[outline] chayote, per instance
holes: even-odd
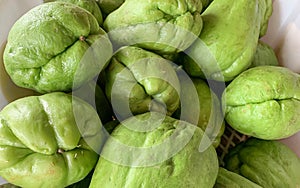
[[[90,188],[102,187],[103,188],[117,188],[121,187],[128,188],[150,188],[154,187],[159,188],[164,188],[185,187],[194,188],[199,187],[212,188],[215,182],[218,171],[218,161],[216,152],[212,146],[203,151],[198,151],[202,141],[208,139],[201,129],[184,121],[177,120],[159,113],[153,112],[146,113],[134,116],[122,122],[113,132],[111,136],[107,141],[102,151],[90,184]],[[134,128],[146,128],[151,131],[131,130]]]
[[[136,45],[143,48],[161,53],[171,53],[185,50],[187,48],[191,45],[200,33],[202,28],[202,20],[200,14],[202,8],[202,4],[201,0],[149,0],[145,1],[137,0],[125,0],[125,2],[117,9],[108,15],[104,22],[104,26],[114,44],[123,46],[126,45]]]
[[[262,187],[242,176],[236,173],[229,171],[224,168],[220,167],[219,170],[218,175],[214,188],[262,188]]]
[[[97,0],[97,2],[99,6],[100,7],[102,12],[106,15],[110,14],[112,12],[118,8],[123,4],[125,0]]]
[[[223,134],[225,129],[225,125],[223,120],[224,118],[221,109],[220,101],[216,95],[210,88],[206,82],[202,80],[197,78],[193,78],[189,81],[183,78],[180,78],[181,84],[181,94],[180,99],[184,98],[187,103],[180,106],[175,113],[173,117],[186,121],[190,123],[195,124],[203,130],[212,141],[213,146],[216,148],[220,144],[221,138]],[[192,95],[192,92],[196,92],[196,95]],[[198,103],[195,103],[197,99]]]
[[[105,136],[101,129],[101,122],[95,110],[89,104],[74,96],[59,92],[55,92],[39,96],[31,96],[19,99],[5,106],[0,113],[0,175],[9,182],[22,187],[37,188],[45,187],[48,188],[53,187],[54,188],[65,187],[81,180],[93,169],[98,159],[98,155],[104,142]]]
[[[76,90],[72,91],[72,95],[76,96],[82,99],[92,105],[97,112],[100,118],[103,125],[113,120],[114,113],[113,112],[111,105],[106,97],[105,93],[104,92],[100,86],[99,86],[94,80],[90,82],[81,86],[81,87]]]
[[[223,103],[226,107],[225,114],[225,119],[229,125],[241,133],[263,139],[281,139],[292,135],[300,130],[300,76],[287,68],[276,66],[259,66],[247,70],[234,79],[227,87],[223,95]]]
[[[192,59],[191,66],[202,70],[196,72],[193,68],[189,68],[198,76],[207,79],[213,79],[219,81],[230,81],[250,66],[254,56],[259,38],[260,30],[264,28],[269,17],[266,17],[266,12],[269,12],[272,6],[271,0],[254,0],[250,1],[246,0],[226,0],[214,0],[201,15],[203,22],[203,28],[199,37],[200,39],[195,41],[191,47],[185,52]],[[189,67],[189,63],[186,62],[185,67]]]
[[[156,54],[137,47],[132,47],[128,46],[122,48],[112,57],[111,61],[105,71],[106,81],[105,88],[106,86],[105,92],[113,107],[115,114],[119,115],[119,121],[132,115],[140,114],[151,110],[158,111],[170,115],[179,107],[179,100],[180,86],[178,78],[174,69],[169,61]]]
[[[112,54],[112,46],[105,32],[99,26],[97,21],[93,15],[87,11],[73,4],[60,2],[50,2],[35,7],[29,11],[18,20],[14,24],[9,33],[6,47],[3,55],[5,68],[11,78],[18,86],[33,89],[41,93],[57,91],[69,91],[78,87],[94,78],[106,64]]]
[[[97,19],[99,25],[102,25],[103,21],[103,19],[101,11],[96,1],[97,0],[44,0],[44,2],[55,2],[53,1],[64,2],[71,3],[76,5],[87,10],[88,11]]]
[[[229,152],[225,157],[225,167],[229,170],[239,174],[265,188],[284,188],[282,187],[291,188],[296,188],[300,186],[300,160],[298,156],[289,148],[283,144],[277,141],[270,141],[262,140],[254,138],[251,138],[244,142],[241,143],[231,150]]]
[[[251,65],[250,68],[253,67],[264,65],[269,65],[278,66],[279,64],[278,60],[274,51],[272,47],[271,47],[267,44],[260,40],[259,40],[255,55]]]

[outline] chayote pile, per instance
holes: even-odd
[[[3,187],[87,188],[91,187],[124,188],[199,188],[240,187],[295,188],[300,187],[300,159],[287,147],[275,140],[291,136],[300,130],[300,75],[280,66],[273,49],[260,38],[265,35],[272,10],[272,0],[65,0],[44,0],[45,3],[33,8],[16,21],[10,31],[3,55],[5,70],[17,86],[34,90],[37,95],[20,98],[10,103],[0,111],[0,176],[10,182]],[[229,150],[224,159],[218,151],[224,149],[229,127],[251,138]]]

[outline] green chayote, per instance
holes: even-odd
[[[221,112],[221,107],[220,102],[218,98],[215,94],[209,87],[207,83],[201,79],[193,78],[189,82],[183,78],[180,79],[181,83],[181,94],[180,99],[184,98],[185,101],[187,101],[187,104],[181,104],[186,106],[183,106],[178,109],[175,113],[174,117],[178,119],[184,120],[189,122],[195,124],[203,130],[212,141],[215,148],[220,144],[221,138],[224,132],[225,126],[223,119],[224,118]],[[192,92],[196,92],[196,96],[192,95]],[[196,104],[196,100],[200,101]]]
[[[100,7],[102,12],[106,15],[110,14],[112,12],[118,8],[123,4],[125,0],[97,0],[97,2],[99,6]]]
[[[105,71],[106,78],[105,91],[108,98],[111,102],[115,113],[119,114],[123,118],[129,117],[129,116],[146,112],[150,110],[165,112],[170,115],[179,107],[179,98],[180,86],[178,78],[174,69],[169,61],[156,54],[137,47],[132,47],[128,46],[122,48],[112,57],[111,61]]]
[[[103,29],[100,28],[97,21],[93,15],[87,11],[73,4],[60,2],[50,2],[35,7],[29,11],[18,20],[14,24],[9,33],[6,47],[3,55],[5,68],[7,72],[15,84],[21,87],[33,89],[41,93],[46,93],[56,91],[69,91],[80,86],[94,78],[106,64],[112,54],[112,45]]]
[[[267,23],[269,16],[266,16],[266,12],[269,12],[272,6],[271,0],[254,0],[250,1],[246,0],[226,0],[214,0],[201,15],[203,22],[203,28],[199,37],[200,39],[195,41],[191,47],[186,52],[192,61],[191,66],[200,68],[201,70],[198,76],[203,78],[212,79],[220,81],[229,81],[248,68],[252,62],[256,49],[260,32]],[[189,67],[189,62],[184,66]],[[189,68],[193,71],[193,68]]]
[[[78,89],[73,91],[72,94],[82,99],[92,105],[96,110],[100,118],[103,125],[107,123],[108,122],[112,121],[113,113],[113,111],[111,105],[106,97],[105,93],[104,92],[101,87],[99,87],[97,83],[94,81],[92,81],[88,83],[83,85],[79,88]]]
[[[101,11],[96,1],[94,0],[44,0],[44,2],[55,2],[53,1],[64,2],[71,3],[76,5],[87,10],[88,11],[93,14],[93,15],[97,20],[100,26],[103,22],[103,19]]]
[[[264,65],[269,65],[278,66],[279,64],[278,60],[274,51],[269,45],[261,41],[259,41],[258,44],[254,58],[250,67],[254,67]]]
[[[180,187],[197,188],[199,187],[212,188],[215,182],[218,171],[218,161],[216,152],[211,145],[205,151],[199,151],[199,147],[206,136],[201,129],[184,121],[177,120],[159,113],[151,112],[134,116],[122,122],[113,132],[111,136],[107,141],[103,149],[91,181],[90,188],[102,187],[103,188],[117,188],[121,187],[136,188],[169,188]],[[147,131],[144,132],[132,130],[135,127],[140,129],[147,127]]]
[[[219,170],[218,175],[214,188],[262,188],[262,187],[244,177],[236,173],[229,171],[224,168],[220,167]]]
[[[125,0],[125,2],[117,9],[108,15],[104,22],[104,26],[114,44],[123,46],[126,45],[136,45],[143,48],[161,53],[169,53],[183,51],[191,45],[200,33],[202,28],[202,20],[200,14],[202,8],[202,4],[201,0],[149,0],[145,1],[137,0]]]
[[[78,98],[64,93],[56,92],[38,96],[31,96],[19,99],[5,106],[0,113],[0,175],[9,182],[22,187],[34,188],[35,187],[39,188],[43,187],[48,188],[62,188],[79,181],[85,177],[94,167],[98,159],[98,154],[104,142],[104,134],[101,130],[101,122],[95,110],[89,104]]]
[[[223,95],[223,103],[226,107],[225,118],[228,124],[241,133],[263,139],[281,139],[292,135],[300,130],[300,76],[287,68],[276,66],[259,66],[247,70],[234,79],[227,87]]]
[[[244,142],[241,143],[231,150],[229,152],[225,157],[225,167],[229,170],[239,174],[265,188],[284,188],[282,187],[291,188],[296,188],[300,186],[300,160],[298,156],[289,148],[283,144],[277,141],[269,141],[251,138]]]

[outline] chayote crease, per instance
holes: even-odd
[[[39,96],[31,96],[19,99],[7,105],[0,113],[0,175],[9,182],[22,187],[35,188],[65,187],[81,180],[93,169],[98,159],[98,155],[104,143],[105,136],[102,130],[101,122],[95,110],[89,104],[78,98],[64,93],[56,92]]]
[[[163,54],[183,51],[191,45],[200,33],[202,28],[202,20],[200,14],[202,8],[202,4],[201,0],[149,0],[145,1],[137,0],[125,0],[125,2],[117,9],[108,15],[104,22],[104,26],[115,46],[136,45],[142,48],[155,51]]]
[[[5,68],[14,83],[19,86],[32,89],[41,93],[45,93],[57,91],[70,91],[93,79],[101,70],[105,66],[112,54],[112,45],[103,29],[101,29],[95,17],[87,11],[77,6],[70,3],[56,2],[49,2],[33,8],[15,22],[9,33],[6,47],[3,55]]]
[[[137,47],[128,46],[120,49],[112,58],[108,66],[105,70],[106,81],[105,86],[105,92],[113,107],[114,112],[118,115],[118,120],[122,120],[130,116],[147,112],[151,110],[161,112],[170,115],[178,108],[179,104],[180,83],[175,71],[175,70],[169,61],[156,54]]]
[[[272,139],[279,139],[288,137],[294,134],[300,130],[300,76],[287,68],[276,66],[259,66],[247,70],[234,79],[227,87],[223,95],[223,103],[226,107],[225,114],[225,119],[228,124],[238,131],[244,134],[267,140]]]
[[[277,141],[272,141],[262,140],[254,138],[251,138],[244,142],[241,143],[231,150],[229,152],[225,157],[225,168],[231,171],[239,174],[261,186],[265,188],[276,188],[291,187],[295,188],[300,186],[300,160],[298,156],[289,148],[284,144]]]

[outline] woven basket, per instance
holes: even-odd
[[[224,166],[224,158],[225,156],[231,148],[235,147],[238,144],[244,141],[250,137],[245,135],[244,135],[236,131],[231,127],[228,125],[227,124],[223,135],[222,136],[220,144],[216,149],[217,153],[219,158],[220,166]]]

